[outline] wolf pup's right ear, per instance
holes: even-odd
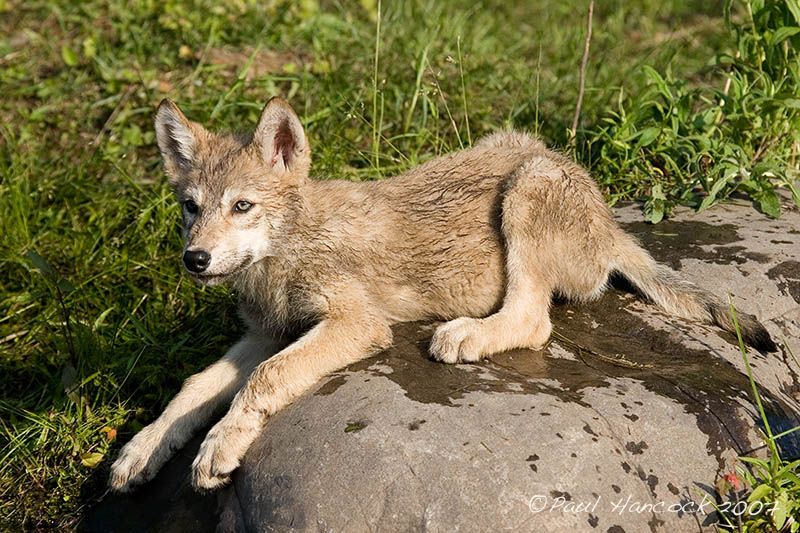
[[[310,149],[301,122],[290,105],[282,99],[275,97],[268,102],[263,110],[253,137],[253,143],[260,152],[262,159],[269,168],[284,181],[289,181],[299,182],[307,176],[310,165]]]
[[[198,144],[198,135],[202,135],[202,129],[199,125],[189,121],[173,101],[165,99],[160,102],[156,115],[155,124],[158,145],[164,162],[166,173],[173,179],[190,170],[194,164],[196,151]]]

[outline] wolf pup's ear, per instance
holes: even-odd
[[[271,98],[264,108],[254,134],[253,142],[260,151],[264,161],[279,176],[290,175],[301,181],[306,177],[310,164],[310,149],[301,123],[291,106],[285,101],[279,98]]]
[[[157,141],[165,166],[168,175],[175,178],[181,173],[190,170],[193,164],[198,143],[198,135],[202,132],[202,128],[198,125],[190,122],[184,115],[174,102],[168,99],[163,99],[160,104],[156,113],[155,126],[157,137]]]

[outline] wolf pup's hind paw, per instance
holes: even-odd
[[[462,317],[443,324],[436,329],[430,344],[430,352],[433,358],[439,361],[452,364],[462,362],[474,362],[480,360],[482,343],[479,337],[481,332],[476,319]]]

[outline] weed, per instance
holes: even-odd
[[[756,0],[737,3],[746,13],[742,21],[732,17],[733,0],[727,0],[725,7],[725,21],[736,42],[735,52],[718,54],[710,74],[720,85],[695,85],[666,71],[665,76],[650,67],[644,68],[648,86],[640,93],[620,94],[617,110],[585,132],[595,173],[614,196],[646,197],[645,213],[650,222],[659,222],[677,203],[703,210],[736,193],[746,193],[764,214],[778,218],[781,209],[778,188],[787,187],[799,207],[797,154],[800,140],[800,10],[795,0]]]
[[[766,459],[755,457],[739,457],[742,464],[738,466],[738,476],[727,474],[722,484],[722,495],[736,503],[721,513],[720,527],[745,533],[762,532],[800,531],[800,460],[788,461],[782,459],[778,443],[781,438],[794,432],[800,430],[800,426],[774,434],[764,408],[762,399],[753,375],[749,357],[739,329],[736,308],[731,304],[730,309],[747,375],[751,386],[751,391],[763,428],[763,437],[767,450]]]

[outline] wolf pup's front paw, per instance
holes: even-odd
[[[109,487],[116,492],[129,492],[135,487],[149,481],[156,473],[160,464],[155,455],[155,450],[151,444],[154,440],[148,428],[144,428],[122,449],[117,459],[112,465],[109,480]]]
[[[195,489],[202,492],[214,490],[223,486],[230,482],[232,472],[239,466],[242,457],[258,433],[258,430],[246,430],[237,424],[232,424],[227,421],[225,417],[211,429],[202,444],[192,466],[192,481]]]

